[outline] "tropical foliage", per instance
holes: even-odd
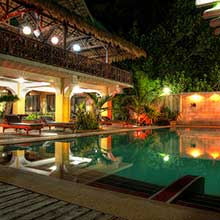
[[[4,95],[0,96],[0,102],[14,102],[18,100],[19,99],[18,96],[14,95]]]
[[[119,64],[124,68],[131,70],[135,69],[139,71],[143,71],[150,79],[156,80],[161,79],[161,86],[169,86],[173,93],[200,91],[215,91],[220,89],[220,58],[219,54],[220,46],[220,38],[213,35],[213,30],[209,25],[209,23],[202,18],[200,10],[195,8],[195,1],[187,0],[176,0],[168,12],[167,19],[162,22],[149,32],[145,33],[139,28],[137,23],[130,32],[130,39],[141,47],[147,51],[148,55],[147,59],[143,58],[139,59],[134,62],[129,61]]]
[[[117,101],[115,102],[114,100],[114,110],[115,112],[115,108],[119,111],[120,107],[121,108],[121,112],[125,115],[125,114],[129,115],[129,113],[132,113],[136,115],[135,119],[138,124],[138,118],[139,120],[141,114],[145,114],[149,115],[151,119],[156,118],[156,116],[157,112],[158,112],[154,106],[156,102],[160,97],[161,91],[160,81],[158,80],[152,80],[147,77],[144,72],[140,71],[136,71],[135,73],[134,71],[134,86],[132,89],[128,89],[124,90],[124,94],[120,95],[117,96]]]
[[[93,101],[92,113],[94,114],[98,122],[101,120],[101,113],[108,110],[108,108],[107,107],[103,107],[107,102],[112,100],[113,96],[108,96],[110,95],[104,96],[101,97],[99,94],[95,93],[86,93],[89,98]]]
[[[77,124],[77,129],[80,130],[86,130],[97,129],[99,128],[99,124],[96,118],[93,113],[86,111],[85,104],[86,103],[82,103],[78,106],[76,106],[76,110]]]
[[[17,95],[4,95],[0,96],[0,115],[3,119],[6,114],[10,114],[11,113],[12,103],[20,99],[18,97]]]

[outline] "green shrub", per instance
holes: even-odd
[[[98,129],[99,127],[99,123],[97,121],[96,117],[94,117],[94,115],[90,112],[79,112],[81,113],[77,114],[77,129],[82,130]]]
[[[78,106],[76,106],[77,125],[77,129],[80,130],[85,130],[98,129],[99,127],[99,123],[95,115],[90,112],[87,112],[85,109],[85,103],[83,103]]]
[[[161,114],[163,114],[166,119],[167,117],[167,119],[172,121],[173,120],[177,120],[177,119],[179,115],[179,111],[173,111],[168,107],[162,107],[161,110]]]

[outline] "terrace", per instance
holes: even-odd
[[[75,72],[79,72],[94,76],[112,80],[132,85],[132,75],[130,72],[120,69],[109,64],[103,63],[94,59],[91,59],[81,55],[74,53],[70,51],[65,51],[64,49],[53,46],[12,32],[0,29],[0,53],[21,58],[49,65],[51,65],[67,69]]]

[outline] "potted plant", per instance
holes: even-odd
[[[22,122],[27,123],[40,123],[39,114],[37,113],[34,113],[30,114],[22,120]]]
[[[168,118],[170,122],[170,126],[172,127],[176,127],[176,122],[179,115],[179,111],[170,111]]]
[[[175,127],[176,125],[176,121],[179,115],[179,111],[175,110],[177,111],[172,111],[170,108],[166,107],[162,107],[161,112],[161,113],[169,122],[171,126],[171,127]]]

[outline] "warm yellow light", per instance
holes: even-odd
[[[25,35],[30,35],[32,31],[30,27],[28,26],[24,26],[22,30]]]
[[[202,153],[201,152],[199,149],[194,149],[190,151],[189,154],[195,158],[199,157]]]
[[[86,109],[88,112],[92,112],[92,106],[90,105],[88,105],[87,104]]]
[[[164,87],[163,90],[163,95],[169,95],[171,93],[171,89],[168,87]]]
[[[169,159],[169,155],[165,155],[163,158],[163,159],[165,162],[169,161],[170,157]]]
[[[23,77],[20,77],[16,80],[20,83],[24,83],[25,81]]]
[[[216,94],[213,94],[210,98],[210,100],[216,102],[220,101],[220,95]]]
[[[59,41],[58,37],[54,36],[51,38],[51,40],[52,44],[57,45]]]
[[[219,152],[212,152],[214,153],[210,153],[210,155],[213,159],[217,159],[219,156]]]
[[[202,96],[195,94],[191,96],[190,95],[190,100],[195,102],[199,102],[204,98]]]

